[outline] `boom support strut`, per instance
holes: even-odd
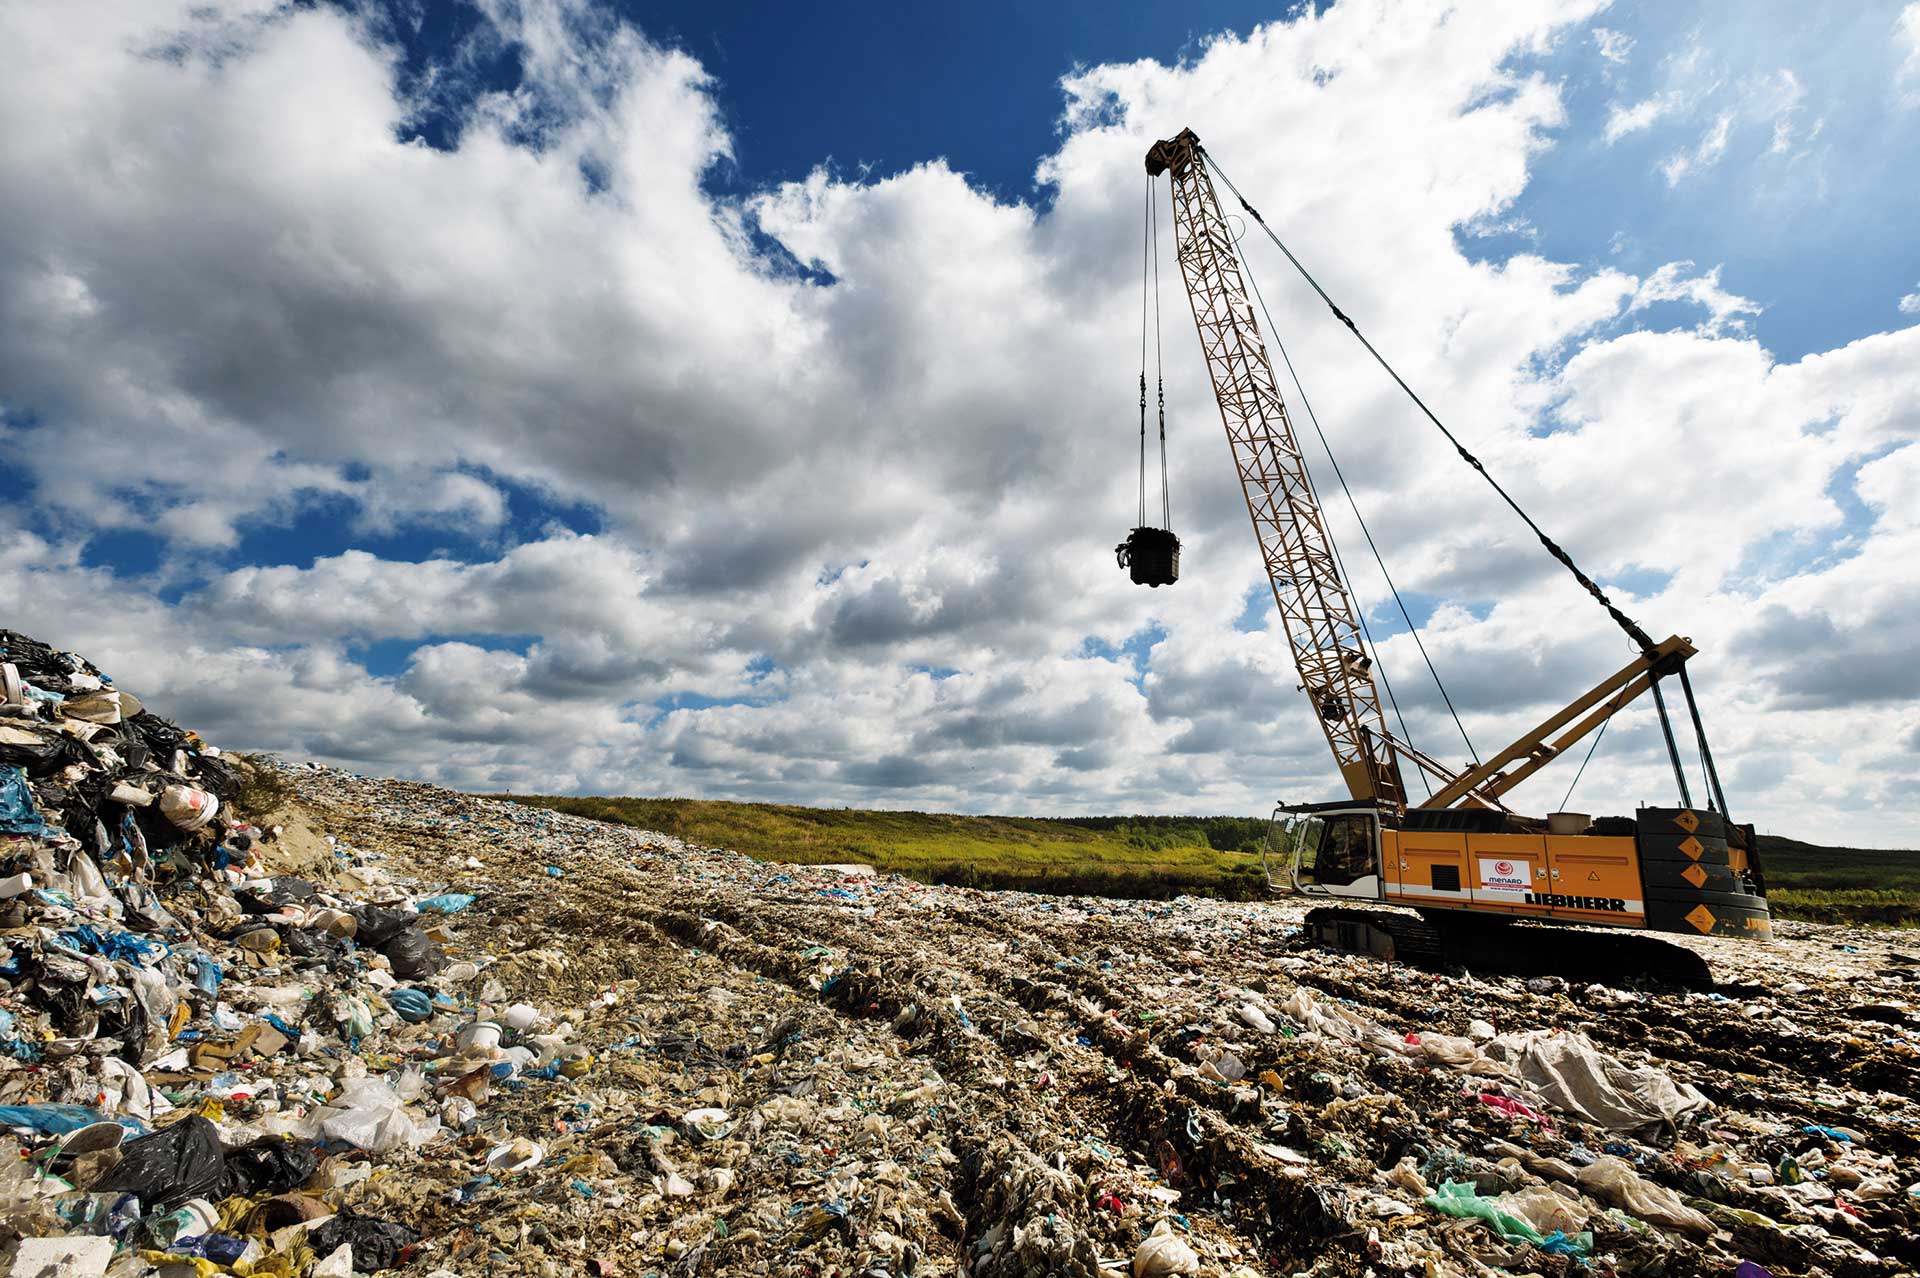
[[[1607,720],[1613,714],[1653,686],[1659,678],[1682,670],[1684,662],[1697,652],[1689,641],[1679,636],[1672,636],[1640,655],[1477,768],[1462,773],[1419,806],[1429,808],[1444,808],[1475,791],[1495,798],[1518,785]]]

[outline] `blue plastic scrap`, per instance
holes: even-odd
[[[113,960],[124,960],[142,966],[149,966],[165,958],[171,950],[163,943],[126,932],[103,932],[92,924],[84,924],[57,934],[56,940],[63,946],[83,954],[96,954]]]
[[[92,1124],[107,1121],[115,1121],[137,1133],[145,1133],[145,1126],[135,1119],[124,1117],[110,1118],[96,1110],[80,1105],[44,1103],[0,1107],[0,1128],[25,1129],[42,1136],[60,1136]]]
[[[418,909],[423,912],[431,912],[446,915],[455,914],[467,908],[474,903],[477,898],[474,894],[448,892],[439,894],[418,902]]]
[[[14,765],[0,765],[0,833],[45,837],[49,829],[38,811],[23,773]]]
[[[216,995],[223,978],[223,969],[221,964],[208,956],[202,955],[197,958],[194,979],[195,988],[209,996]]]
[[[390,990],[385,997],[402,1020],[411,1023],[419,1023],[428,1020],[433,1014],[433,1001],[427,993],[413,988],[403,987]]]

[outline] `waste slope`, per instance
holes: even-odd
[[[2,870],[32,881],[8,900],[0,994],[0,1267],[73,1243],[71,1272],[238,1274],[1024,1275],[1485,1274],[1890,1274],[1914,1268],[1920,1156],[1912,1001],[1919,964],[1888,935],[1788,924],[1782,944],[1697,943],[1743,987],[1707,994],[1410,971],[1307,947],[1292,905],[1038,897],[779,864],[549,811],[305,765],[237,764],[185,732],[171,753],[130,761],[132,698],[110,742],[23,685],[66,696],[85,663],[53,653],[25,661],[20,719],[47,757],[21,767],[32,811],[16,806]],[[245,798],[259,791],[331,842],[292,874]],[[222,801],[161,810],[111,795],[122,781],[157,796],[177,785]]]

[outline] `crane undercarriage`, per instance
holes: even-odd
[[[1307,914],[1304,925],[1307,937],[1326,948],[1363,954],[1436,972],[1456,968],[1527,977],[1559,976],[1577,987],[1596,982],[1618,984],[1624,972],[1648,982],[1691,990],[1710,990],[1715,983],[1705,960],[1693,950],[1648,936],[1443,911],[1415,912],[1385,908],[1317,907]]]

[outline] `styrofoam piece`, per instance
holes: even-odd
[[[76,1236],[56,1238],[30,1238],[21,1240],[9,1278],[98,1278],[105,1274],[114,1256],[113,1238]]]

